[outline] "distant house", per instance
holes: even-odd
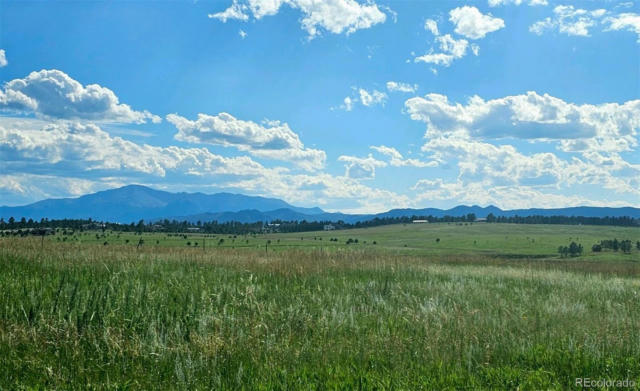
[[[477,222],[485,222],[488,220],[485,218],[478,218],[474,221]]]
[[[419,220],[414,220],[411,222],[417,224],[422,223],[429,223],[429,221],[427,220],[417,219]]]
[[[196,227],[191,227],[187,228],[187,231],[190,232],[199,232],[200,230],[200,228]]]
[[[331,224],[327,224],[323,226],[324,231],[336,230],[335,229],[337,228],[333,225]]]

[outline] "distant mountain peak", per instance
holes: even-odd
[[[131,184],[122,187],[100,191],[75,198],[57,199],[50,199],[19,207],[0,207],[0,216],[8,218],[13,216],[38,219],[43,218],[59,219],[66,218],[91,218],[98,220],[127,223],[138,221],[142,219],[147,220],[180,215],[188,215],[204,213],[235,212],[248,209],[255,209],[262,212],[272,210],[286,208],[302,213],[323,213],[320,208],[299,208],[279,199],[223,192],[212,194],[180,192],[175,193],[154,189],[140,184]]]
[[[0,207],[0,217],[7,219],[11,217],[17,218],[86,219],[126,223],[136,222],[142,219],[147,221],[176,217],[187,220],[248,222],[278,220],[336,221],[355,222],[378,218],[410,216],[461,216],[473,213],[479,218],[485,217],[490,213],[499,216],[527,216],[536,215],[549,216],[556,215],[594,217],[619,217],[624,216],[640,218],[640,209],[629,207],[624,208],[590,207],[583,206],[552,209],[527,209],[503,210],[493,205],[485,207],[460,205],[446,210],[434,208],[416,209],[393,209],[384,213],[351,215],[340,213],[328,213],[317,207],[307,208],[293,206],[279,199],[222,192],[213,194],[180,192],[173,193],[137,184],[130,185],[89,194],[76,198],[50,199],[19,207]]]

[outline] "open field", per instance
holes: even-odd
[[[203,244],[210,250],[218,248],[249,249],[264,249],[268,241],[269,251],[281,251],[293,248],[322,248],[328,250],[345,247],[349,238],[359,241],[350,245],[362,249],[366,248],[395,254],[418,255],[467,255],[508,258],[556,258],[558,246],[567,245],[572,241],[582,244],[586,250],[582,258],[589,260],[640,260],[637,252],[627,253],[608,251],[593,253],[590,247],[604,239],[628,239],[634,243],[640,239],[640,228],[601,226],[588,226],[467,223],[439,223],[434,224],[419,224],[391,225],[368,228],[330,231],[289,233],[273,233],[250,235],[206,235],[195,233],[176,234],[159,232],[143,234],[93,231],[77,232],[65,239],[63,234],[49,236],[45,239],[50,241],[86,244],[136,246],[142,237],[146,246],[169,247],[197,247],[202,251]],[[339,239],[335,243],[331,238]]]
[[[640,230],[634,228],[489,224],[458,225],[437,224],[377,227],[359,230],[248,236],[215,235],[207,238],[207,248],[193,248],[203,235],[169,236],[165,233],[146,234],[88,233],[41,238],[0,238],[0,389],[354,389],[565,389],[574,387],[576,377],[640,380],[640,253],[634,248],[630,254],[590,251],[591,245],[605,238],[640,240]],[[556,248],[573,240],[582,243],[586,251],[583,257],[559,259]],[[358,239],[358,244],[344,244],[348,238]]]

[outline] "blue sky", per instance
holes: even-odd
[[[328,210],[372,212],[398,207],[449,207],[459,204],[497,205],[504,208],[573,206],[577,205],[640,206],[640,155],[638,149],[640,122],[640,6],[628,1],[479,0],[475,1],[236,0],[218,1],[0,2],[0,204],[17,205],[51,197],[68,197],[136,182],[169,191],[234,192],[278,197],[300,206],[319,206]]]

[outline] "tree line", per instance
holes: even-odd
[[[634,246],[631,240],[619,240],[616,238],[612,240],[601,240],[599,244],[595,244],[591,247],[593,252],[600,252],[604,249],[607,249],[615,251],[621,251],[625,253],[630,253]],[[635,242],[635,247],[640,251],[640,241]]]
[[[120,232],[199,232],[213,234],[243,234],[267,232],[302,232],[323,230],[325,225],[331,225],[336,229],[361,228],[395,224],[411,224],[415,220],[424,220],[430,223],[473,223],[479,221],[473,213],[461,216],[448,216],[438,217],[430,215],[426,216],[415,215],[411,216],[387,217],[376,217],[369,220],[352,223],[341,221],[294,221],[274,220],[270,222],[255,222],[251,223],[210,221],[206,222],[199,221],[195,222],[171,220],[166,220],[147,221],[141,220],[136,223],[124,224],[110,222],[96,221],[89,219],[45,219],[37,220],[22,218],[18,220],[12,217],[6,221],[0,217],[0,230],[29,230],[47,228],[71,229],[76,231],[93,230],[108,230]],[[496,216],[490,213],[486,219],[486,223],[546,224],[585,225],[640,226],[640,220],[629,217],[591,217],[569,216]]]
[[[609,216],[603,217],[564,216],[560,215],[548,216],[537,215],[527,216],[496,216],[490,213],[485,220],[489,223],[506,223],[529,224],[551,224],[574,225],[596,225],[619,226],[640,226],[640,220],[635,218],[626,216],[618,217],[613,217]]]

